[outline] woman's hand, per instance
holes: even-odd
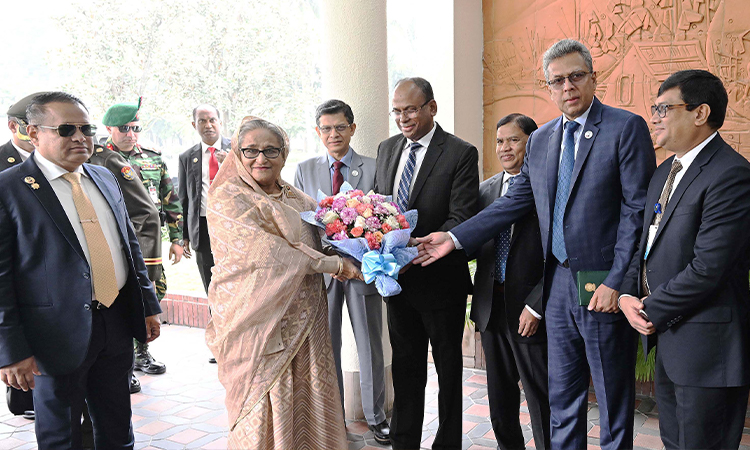
[[[344,281],[352,279],[364,280],[362,273],[352,260],[346,258],[342,258],[342,270],[337,274],[332,275],[333,278],[339,281]]]

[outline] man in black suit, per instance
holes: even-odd
[[[748,291],[748,272],[750,262],[750,163],[727,144],[717,131],[723,124],[728,102],[727,93],[720,79],[706,70],[687,70],[673,73],[660,87],[652,115],[657,145],[676,154],[660,165],[650,182],[640,248],[633,258],[622,287],[619,305],[633,328],[650,338],[648,349],[658,340],[655,376],[661,438],[666,448],[703,449],[738,448],[742,436],[750,384],[750,295]]]
[[[480,331],[486,360],[487,380],[491,421],[499,449],[525,449],[525,443],[519,419],[520,398],[519,377],[522,382],[531,419],[536,449],[550,449],[550,410],[548,396],[547,345],[545,325],[542,321],[542,281],[544,262],[538,219],[535,211],[531,211],[505,231],[483,245],[477,259],[471,317]],[[497,155],[504,170],[480,184],[479,209],[486,207],[505,194],[519,173],[523,163],[528,137],[538,127],[532,118],[519,114],[511,114],[500,119],[497,125]]]
[[[11,106],[7,112],[8,123],[8,127],[12,134],[11,139],[6,143],[0,147],[0,172],[19,164],[26,160],[34,149],[26,132],[26,107],[33,97],[41,93],[35,93],[21,99]]]
[[[394,405],[391,426],[391,439],[394,450],[420,448],[424,408],[424,395],[427,378],[427,357],[428,343],[432,344],[432,353],[439,380],[439,426],[432,448],[455,449],[461,448],[462,418],[462,354],[461,349],[467,294],[472,290],[467,258],[463,252],[454,252],[439,263],[429,267],[410,266],[398,279],[403,291],[394,297],[386,297],[390,338],[393,351],[393,365]],[[419,213],[418,224],[412,232],[412,236],[422,236],[437,230],[449,230],[475,214],[478,195],[478,153],[474,146],[446,132],[434,122],[437,106],[430,83],[421,78],[406,78],[397,83],[393,96],[391,113],[401,133],[380,143],[376,163],[375,192],[392,196],[402,210],[416,209]]]
[[[178,195],[183,208],[184,238],[183,236],[185,258],[191,258],[190,244],[196,252],[196,260],[204,287],[207,293],[211,278],[211,269],[214,263],[206,219],[206,211],[209,186],[231,146],[230,139],[222,137],[222,124],[218,109],[212,105],[204,104],[196,107],[193,111],[193,126],[201,137],[201,142],[182,153],[179,157],[179,184]]]
[[[160,309],[115,177],[105,168],[84,164],[93,152],[93,139],[96,129],[90,122],[86,108],[77,97],[61,92],[51,92],[35,97],[27,108],[28,133],[36,150],[24,163],[0,173],[0,262],[0,382],[24,390],[33,389],[36,412],[36,435],[39,449],[61,449],[81,448],[80,418],[85,399],[93,419],[96,448],[132,449],[134,445],[129,388],[129,372],[133,362],[132,338],[147,342],[158,338]]]

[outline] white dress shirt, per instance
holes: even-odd
[[[416,162],[414,171],[409,189],[409,195],[411,196],[420,169],[430,143],[436,129],[436,124],[433,122],[433,127],[427,134],[417,141],[414,141],[407,139],[406,144],[402,151],[399,162],[394,181],[393,192],[394,199],[397,197],[403,171],[407,162],[411,148],[411,143],[416,142],[420,143],[421,147],[415,151]]]
[[[593,106],[593,100],[589,108],[580,116],[573,120],[578,123],[579,126],[574,133],[574,139],[575,145],[574,150],[574,157],[577,157],[577,151],[578,153],[580,139],[592,106]],[[570,119],[567,119],[564,114],[562,117],[563,121],[563,135],[564,133],[564,127],[566,123],[570,121]],[[561,149],[559,159],[561,161],[563,152],[563,148],[565,139],[563,138],[561,145]]]
[[[91,202],[96,214],[113,258],[114,266],[118,289],[122,289],[126,282],[129,271],[122,245],[122,241],[116,220],[109,204],[94,182],[90,179],[80,165],[75,172],[80,173],[82,189]],[[72,185],[61,176],[69,171],[44,158],[37,150],[34,154],[35,161],[51,186],[75,232],[90,267],[91,263],[90,253],[78,213],[72,195]],[[92,283],[92,299],[93,295],[93,281]]]
[[[201,141],[202,155],[202,186],[201,205],[200,216],[205,217],[207,213],[207,203],[208,191],[210,186],[209,167],[209,160],[212,153],[207,149],[210,147],[214,147],[218,151],[222,150],[221,144],[222,140],[222,136],[219,136],[215,143],[211,145],[206,144],[205,142]],[[219,162],[219,167],[222,165]]]
[[[18,152],[22,160],[22,162],[25,162],[28,158],[30,156],[30,152],[28,152],[21,148],[17,145],[11,139],[11,143]]]

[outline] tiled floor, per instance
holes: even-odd
[[[210,354],[204,342],[202,329],[165,325],[161,337],[151,345],[152,354],[168,366],[167,374],[152,376],[139,374],[143,389],[141,393],[133,395],[133,420],[137,449],[225,449],[227,420],[224,408],[224,390],[217,378],[217,367],[207,363]],[[466,369],[464,373],[463,449],[479,450],[496,448],[493,431],[490,426],[485,371]],[[10,414],[4,402],[0,402],[0,449],[36,449],[33,422]],[[636,433],[634,444],[636,448],[655,449],[662,448],[658,430],[658,420],[652,399],[637,399],[634,416]],[[437,380],[434,369],[430,365],[427,392],[422,447],[430,448],[437,425]],[[349,449],[368,449],[387,448],[376,444],[364,421],[348,422]],[[589,413],[588,438],[590,450],[598,448],[598,407],[591,403]],[[521,417],[528,448],[533,447],[528,411],[523,403]],[[750,450],[750,433],[743,438],[744,450]]]

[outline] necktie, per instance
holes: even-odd
[[[552,254],[562,263],[568,259],[564,238],[563,223],[564,215],[569,195],[570,185],[575,159],[575,143],[574,134],[579,124],[575,121],[570,120],[565,125],[562,156],[559,169],[556,195],[553,216],[552,239]]]
[[[213,147],[207,147],[210,152],[209,163],[209,177],[210,183],[212,183],[219,169],[219,164],[215,154],[216,149]]]
[[[509,228],[501,232],[496,236],[494,244],[495,250],[495,266],[494,277],[499,283],[503,283],[505,278],[506,268],[510,245],[511,235],[511,229]],[[515,177],[511,177],[508,181],[508,185],[509,189],[513,185]]]
[[[83,191],[79,173],[68,173],[61,176],[71,184],[73,200],[83,229],[86,242],[88,247],[94,288],[94,298],[106,307],[110,307],[119,294],[112,255],[94,208],[89,199]]]
[[[655,205],[655,214],[652,223],[658,229],[670,197],[676,176],[682,169],[681,162],[675,158],[673,162],[664,187],[658,201],[657,205]],[[644,261],[643,268],[641,275],[642,289],[644,295],[650,295],[650,291],[647,280],[646,261]]]
[[[336,161],[333,163],[334,171],[332,181],[332,195],[338,194],[342,185],[344,181],[343,176],[341,169],[344,165],[344,163],[340,161]]]
[[[410,152],[405,167],[404,167],[398,190],[397,203],[402,213],[407,210],[409,200],[409,192],[416,164],[416,151],[423,146],[417,142],[412,142]]]

